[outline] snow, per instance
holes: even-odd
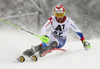
[[[23,63],[18,62],[16,59],[18,57],[22,54],[23,51],[31,47],[31,45],[35,45],[34,46],[39,44],[40,43],[41,43],[40,39],[27,33],[23,31],[17,30],[18,31],[13,31],[9,30],[11,31],[2,30],[1,32],[0,30],[0,55],[1,53],[0,58],[0,69],[100,69],[100,47],[99,45],[100,39],[96,39],[88,40],[86,41],[90,42],[90,43],[92,47],[91,49],[87,51],[85,50],[84,49],[81,42],[82,41],[67,42],[65,46],[62,48],[67,50],[66,52],[58,51],[54,51],[50,53],[43,57],[39,58],[37,62],[31,61],[31,59],[27,58],[25,62]]]

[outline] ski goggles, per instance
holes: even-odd
[[[55,17],[64,17],[65,13],[54,13]]]

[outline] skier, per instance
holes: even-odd
[[[91,47],[89,43],[85,40],[83,35],[76,25],[75,24],[70,18],[65,15],[66,13],[65,9],[63,5],[57,5],[54,9],[54,15],[50,18],[49,18],[43,27],[41,31],[42,35],[49,38],[51,40],[47,43],[42,42],[40,45],[38,45],[26,50],[26,51],[23,52],[23,54],[28,56],[29,57],[33,55],[34,54],[39,51],[39,55],[42,56],[40,55],[47,51],[54,48],[59,48],[63,47],[66,42],[67,36],[70,29],[70,28],[80,37],[80,41],[81,40],[83,45],[86,50],[87,50]],[[47,31],[50,27],[51,28],[51,32],[50,30],[48,34],[47,35]]]

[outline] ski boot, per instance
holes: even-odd
[[[23,52],[23,54],[29,57],[35,54],[35,52],[37,52],[42,48],[41,45],[40,45],[33,47],[33,46],[29,49],[27,49],[27,50]]]
[[[41,55],[47,51],[57,47],[58,45],[56,41],[53,41],[50,45],[46,47],[41,49],[39,52],[40,57],[43,57]]]

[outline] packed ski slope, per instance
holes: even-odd
[[[26,49],[31,47],[31,45],[35,45],[34,46],[40,43],[41,43],[40,39],[36,37],[24,32],[19,30],[15,31],[15,32],[10,30],[10,31],[1,30],[0,33],[0,69],[100,69],[100,39],[88,40],[88,42],[90,42],[92,46],[93,47],[89,50],[88,51],[84,50],[84,49],[80,41],[68,42],[67,41],[66,45],[62,48],[67,50],[66,52],[58,51],[54,51],[41,58],[39,58],[37,62],[31,61],[31,59],[27,58],[25,62],[23,63],[18,62],[16,59],[16,58],[20,56],[25,49],[26,51]],[[17,32],[18,31],[20,32]]]

